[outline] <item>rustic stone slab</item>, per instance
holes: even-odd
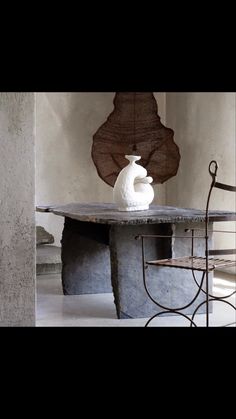
[[[205,211],[197,209],[179,208],[168,206],[151,205],[149,210],[145,211],[136,211],[127,213],[118,211],[116,205],[111,203],[83,203],[69,203],[71,204],[56,206],[38,206],[36,211],[45,212],[50,212],[57,215],[81,221],[103,224],[118,224],[120,225],[169,223],[198,222],[204,222],[205,218]],[[236,220],[236,213],[228,211],[209,211],[209,219],[211,222],[218,221],[232,221]]]

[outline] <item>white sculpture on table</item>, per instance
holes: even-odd
[[[147,170],[140,165],[136,164],[136,161],[140,160],[142,156],[125,155],[126,159],[130,162],[124,169],[122,169],[117,178],[113,191],[113,197],[114,201],[118,206],[118,211],[134,211],[145,210],[149,209],[149,204],[153,201],[154,197],[154,190],[150,184],[153,182],[153,178],[147,175]]]

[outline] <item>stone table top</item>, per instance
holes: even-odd
[[[59,216],[67,217],[73,219],[85,222],[89,222],[103,224],[134,225],[143,224],[171,223],[192,222],[205,222],[205,210],[182,208],[167,206],[151,205],[149,210],[142,211],[124,212],[118,211],[116,205],[111,203],[70,203],[65,205],[59,205],[37,206],[36,209],[39,212],[49,212]],[[209,219],[211,222],[220,221],[236,221],[236,212],[226,211],[215,211],[213,210],[209,212]]]

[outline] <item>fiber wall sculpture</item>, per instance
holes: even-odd
[[[99,176],[109,185],[113,187],[117,177],[121,170],[128,164],[125,155],[137,155],[141,156],[140,164],[145,167],[149,174],[153,179],[153,184],[163,183],[177,174],[180,158],[179,148],[174,141],[174,131],[164,126],[159,119],[157,102],[152,92],[116,92],[114,100],[114,110],[108,117],[106,122],[101,126],[93,136],[92,157]]]

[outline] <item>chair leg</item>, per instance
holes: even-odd
[[[209,286],[208,273],[208,269],[206,272],[206,327],[209,327]]]

